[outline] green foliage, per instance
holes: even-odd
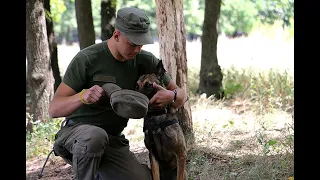
[[[226,35],[230,35],[236,31],[239,30],[242,32],[249,33],[252,29],[257,20],[256,17],[258,13],[258,11],[250,0],[241,0],[243,1],[235,0],[226,0],[228,1],[224,1],[224,3],[221,7],[221,13],[219,21],[220,25],[220,30],[221,32],[225,32]]]
[[[227,70],[222,70],[223,76],[223,88],[225,92],[225,97],[227,98],[231,98],[235,96],[235,95],[240,96],[248,89],[250,85],[249,86],[248,82],[252,75],[252,69],[238,69],[233,66],[231,66],[231,68]]]
[[[263,105],[270,109],[275,108],[280,108],[286,110],[291,109],[294,103],[293,101],[294,95],[293,77],[290,77],[286,70],[284,73],[280,73],[277,71],[272,69],[267,73],[259,73],[257,77],[259,78],[252,78],[252,83],[254,84],[251,89],[251,95],[261,103],[259,104],[265,104]]]
[[[263,154],[266,155],[270,152],[270,149],[269,148],[277,143],[277,141],[275,140],[270,139],[272,140],[266,140],[268,141],[264,142],[265,140],[264,138],[260,133],[257,138],[257,139],[259,143],[259,144],[263,145]]]
[[[282,138],[278,140],[277,139],[269,138],[267,133],[266,132],[271,129],[265,128],[264,128],[258,132],[257,133],[256,137],[259,144],[263,146],[263,154],[266,155],[270,154],[271,153],[275,154],[282,153],[294,153],[294,131],[293,124],[286,123],[285,127],[281,130]]]
[[[283,27],[291,25],[291,21],[294,17],[294,0],[251,0],[255,5],[256,9],[260,10],[259,11],[258,15],[259,15],[261,22],[265,23],[272,24],[277,20],[281,20],[283,25]]]
[[[260,108],[267,112],[277,108],[287,111],[292,112],[294,103],[294,81],[293,76],[286,71],[282,71],[271,69],[265,72],[259,72],[255,71],[251,68],[242,69],[236,68],[233,66],[228,69],[222,69],[223,77],[223,82],[222,82],[225,95],[225,98],[230,99],[237,97],[244,99],[249,99],[258,103]],[[192,69],[188,69],[188,84],[189,90],[192,95],[196,94],[197,89],[199,84],[199,73]]]
[[[257,23],[263,23],[274,24],[277,20],[281,20],[283,22],[283,26],[291,26],[293,24],[294,14],[294,4],[293,0],[229,0],[221,2],[221,10],[219,22],[219,32],[224,32],[229,36],[237,30],[241,31],[248,34]],[[77,35],[77,28],[74,3],[74,0],[51,0],[51,16],[54,22],[54,29],[57,36],[61,37],[70,38]],[[204,17],[205,0],[184,0],[183,3],[184,17],[184,21],[187,34],[191,33],[193,34],[202,35],[202,28]],[[117,1],[113,0],[112,3],[116,8],[117,10],[122,7],[131,6],[143,9],[147,14],[151,22],[151,32],[153,36],[157,36],[156,10],[155,1],[141,0],[119,0]],[[96,36],[99,39],[101,35],[101,29],[100,24],[101,22],[100,7],[101,0],[91,0],[92,6],[92,12],[94,25]],[[291,35],[294,33],[292,28]],[[71,34],[68,34],[68,29],[71,33]]]
[[[72,32],[76,32],[77,30],[77,26],[75,10],[74,0],[63,0],[64,4],[66,8],[66,11],[65,11],[61,14],[60,21],[59,23],[55,23],[54,26],[54,30],[57,35],[58,36],[59,36],[71,39],[72,37]],[[52,4],[54,3],[53,1]]]
[[[48,10],[44,9],[45,13],[45,16],[46,20],[52,21],[50,20],[52,20],[50,12]]]
[[[222,127],[225,128],[230,126],[231,127],[235,126],[234,125],[234,121],[233,120],[229,120],[228,123],[223,125]]]
[[[62,121],[62,119],[58,119],[54,120],[48,120],[45,122],[40,121],[34,122],[33,123],[33,132],[30,134],[29,132],[26,136],[26,155],[27,159],[30,158],[40,156],[44,156],[48,154],[52,149],[55,135],[60,128],[60,125]],[[31,117],[28,115],[27,113],[27,117]]]
[[[294,20],[292,17],[290,20],[289,32],[289,36],[288,39],[293,39],[294,37]]]
[[[186,31],[187,33],[191,33],[199,35],[203,34],[202,33],[202,26],[204,18],[204,0],[184,0],[184,6],[183,4],[184,10],[184,20]]]
[[[223,70],[224,79],[223,80],[223,87],[225,91],[226,98],[231,98],[235,96],[241,97],[244,99],[248,99],[257,100],[261,106],[266,108],[266,110],[275,108],[279,108],[285,110],[292,110],[294,102],[294,89],[293,76],[288,73],[287,71],[281,72],[277,70],[271,69],[267,72],[256,72],[251,69],[243,69],[239,70],[232,66],[229,70]]]
[[[93,22],[94,26],[95,34],[96,39],[100,39],[101,37],[101,0],[91,0],[92,14],[93,18]]]
[[[224,92],[226,97],[229,97],[236,93],[241,91],[242,87],[241,84],[235,84],[231,82],[230,82],[226,84],[225,87]]]
[[[60,20],[61,22],[61,17],[64,12],[66,11],[66,7],[63,0],[50,0],[50,4],[51,16],[53,20],[54,25],[55,24],[59,24]]]
[[[223,75],[225,78],[224,85],[223,89],[224,89],[225,96],[226,98],[230,98],[234,96],[235,94],[240,93],[243,89],[244,88],[241,81],[245,80],[244,79],[244,77],[240,75],[242,74],[235,68],[233,67],[229,69],[231,70],[225,71],[227,72]]]

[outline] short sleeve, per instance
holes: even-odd
[[[68,66],[65,73],[63,78],[63,82],[74,90],[74,91],[79,92],[83,89],[86,83],[86,78],[87,64],[87,60],[86,56],[79,52],[72,60]]]

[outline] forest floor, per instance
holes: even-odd
[[[253,116],[249,103],[245,101],[234,100],[214,103],[204,98],[200,98],[196,104],[192,106],[192,111],[193,125],[196,141],[195,145],[188,147],[187,162],[188,179],[207,180],[223,180],[272,179],[287,179],[293,175],[293,152],[289,153],[284,153],[293,148],[281,147],[269,147],[266,149],[266,141],[275,139],[279,145],[288,140],[288,130],[287,125],[294,123],[291,114],[279,112],[263,117]],[[136,156],[140,162],[149,166],[148,151],[144,146],[142,129],[143,119],[133,120],[130,119],[124,133],[126,137],[130,142],[130,149]],[[63,161],[63,160],[52,153],[44,169],[42,179],[49,180],[72,180],[72,175],[71,166]],[[46,159],[46,155],[32,158],[26,160],[26,180],[36,180]],[[264,150],[271,150],[270,153],[264,154]]]
[[[71,166],[59,157],[57,157],[52,154],[47,163],[43,171],[42,175],[44,175],[39,179],[48,180],[72,180],[72,171]],[[38,176],[40,173],[45,161],[45,158],[34,158],[26,161],[26,180],[39,180]],[[145,149],[138,148],[132,151],[135,152],[136,156],[140,161],[142,163],[148,164],[148,153],[146,149]]]

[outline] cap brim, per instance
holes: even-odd
[[[149,32],[148,30],[148,32],[141,34],[142,33],[136,34],[126,34],[129,40],[133,43],[137,45],[153,44],[154,42],[152,37]]]

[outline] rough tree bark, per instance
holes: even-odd
[[[91,4],[91,0],[75,0],[75,7],[76,13],[77,25],[79,41],[80,49],[86,48],[87,47],[93,44],[95,44],[95,34],[93,22],[92,11]]]
[[[114,29],[116,13],[116,5],[117,1],[115,0],[101,0],[101,40],[103,41],[108,39],[112,36]]]
[[[218,27],[218,22],[220,14],[221,0],[205,0],[205,10],[203,26],[202,43],[201,63],[200,74],[200,80],[198,92],[200,93],[204,93],[208,96],[214,95],[218,99],[223,98],[222,83],[223,75],[220,67],[218,63],[217,54]]]
[[[30,113],[33,117],[33,120],[43,120],[49,117],[48,111],[49,103],[53,95],[53,77],[50,62],[50,55],[47,34],[46,30],[44,6],[43,0],[28,0],[26,3],[26,51],[28,63],[28,79],[29,89],[32,105],[31,103]],[[28,131],[32,133],[32,125],[30,121],[28,124]]]
[[[53,26],[53,22],[51,18],[46,18],[47,35],[48,39],[50,55],[51,64],[54,80],[55,80],[54,85],[54,93],[62,80],[60,74],[59,66],[58,62],[57,45],[56,39]],[[50,2],[50,0],[44,0],[44,8],[50,13],[51,13]]]
[[[183,107],[182,106],[179,110],[180,123],[187,141],[187,145],[194,143],[194,138],[192,120],[191,110],[189,102],[189,90],[187,80],[187,68],[186,45],[185,30],[183,10],[183,0],[156,0],[156,9],[158,32],[159,37],[160,53],[160,58],[164,60],[164,65],[168,73],[176,83],[180,87],[184,90],[188,97]]]

